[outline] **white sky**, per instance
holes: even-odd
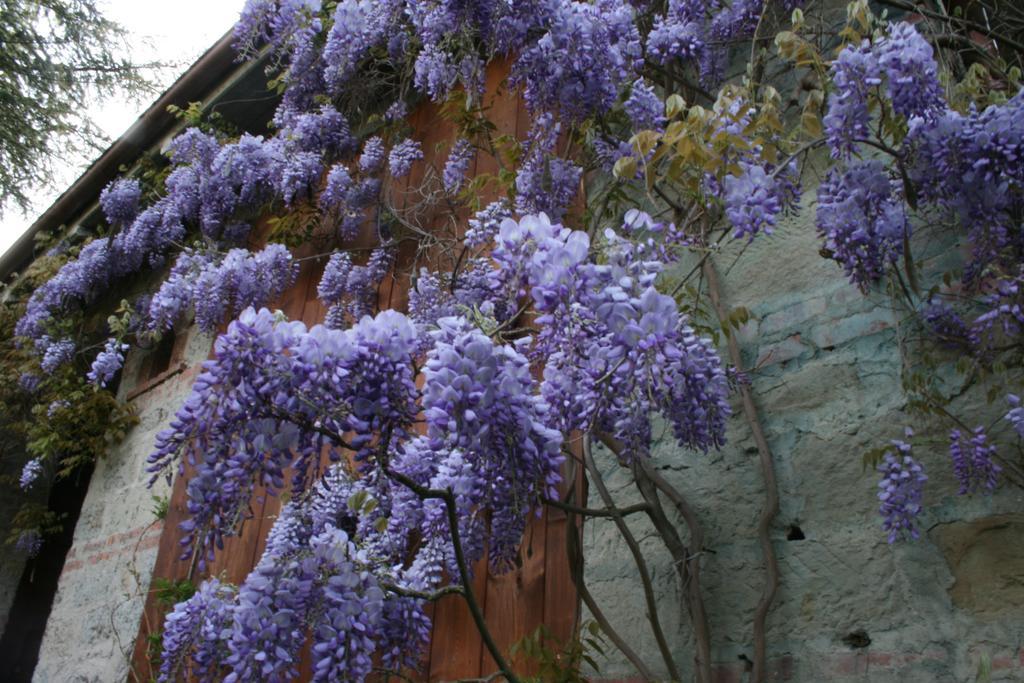
[[[233,25],[244,4],[244,0],[99,0],[98,5],[106,17],[123,25],[131,36],[133,61],[144,63],[156,61],[174,64],[174,68],[167,69],[161,80],[161,90],[168,86]],[[0,253],[4,252],[56,199],[89,165],[91,158],[68,159],[67,166],[58,170],[54,189],[29,192],[35,205],[24,215],[15,207],[10,207],[0,219]],[[121,101],[109,101],[100,106],[90,108],[94,120],[101,126],[112,141],[121,136],[159,95],[154,95],[151,99],[135,104]]]

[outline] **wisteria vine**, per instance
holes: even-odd
[[[310,638],[314,680],[363,680],[376,668],[415,667],[430,632],[426,602],[453,591],[474,607],[467,568],[485,556],[496,572],[514,565],[528,517],[558,499],[567,442],[574,433],[610,446],[642,487],[656,485],[645,469],[660,423],[685,448],[705,453],[724,444],[731,390],[746,377],[720,360],[699,304],[687,305],[667,276],[693,263],[704,276],[723,241],[765,239],[810,202],[823,253],[865,294],[888,284],[920,330],[975,371],[996,373],[1019,348],[1024,319],[1021,299],[1024,198],[1024,95],[1017,76],[965,103],[945,76],[923,25],[874,18],[863,1],[851,4],[840,47],[828,57],[812,43],[800,1],[344,0],[248,0],[234,33],[242,58],[269,57],[271,81],[281,96],[268,135],[230,135],[190,126],[167,144],[161,183],[151,187],[132,177],[113,181],[99,196],[106,228],[84,244],[54,247],[55,273],[33,291],[13,332],[34,366],[17,380],[23,391],[49,403],[48,420],[70,411],[52,400],[51,377],[74,370],[100,391],[113,390],[127,353],[189,322],[219,337],[201,375],[150,458],[153,474],[188,476],[184,552],[203,572],[246,517],[257,488],[288,495],[259,563],[238,587],[212,577],[166,617],[159,680],[289,680]],[[957,419],[930,393],[917,402],[957,423],[947,444],[960,494],[987,493],[1021,470],[1004,457],[1012,439],[1024,437],[1024,407],[1010,385],[999,387],[1008,412],[992,424]],[[890,542],[918,537],[926,478],[911,430],[877,457],[881,522]],[[308,327],[267,308],[295,282],[300,263],[287,246],[314,240],[329,250],[313,257],[325,267],[316,291],[326,310],[325,323]],[[498,59],[508,63],[508,81],[525,103],[526,123],[513,141],[495,135],[487,116],[487,69]],[[925,293],[915,240],[938,224],[967,245],[962,269]],[[796,130],[777,90],[762,81],[771,33],[780,55],[815,73]],[[420,98],[460,113],[442,168],[426,169],[429,154],[406,119]],[[151,293],[133,300],[98,336],[84,337],[77,322],[119,287],[154,269],[165,275]],[[412,281],[406,310],[381,310],[381,283],[404,268]],[[445,234],[408,207],[416,196],[469,227]],[[25,464],[18,485],[28,491],[47,469],[38,457]],[[610,182],[580,213],[580,191],[597,176]],[[821,147],[821,181],[808,197],[808,159]],[[691,554],[677,542],[677,572],[694,587]],[[500,167],[493,177],[474,178],[473,163],[484,154]],[[16,544],[35,555],[42,538],[29,528]],[[702,649],[700,597],[686,602]],[[743,76],[733,75],[738,46],[753,57]],[[517,680],[499,651],[487,643],[507,678]],[[698,662],[697,680],[710,682],[710,662]],[[765,680],[762,642],[753,677]],[[288,239],[262,228],[269,214]],[[673,533],[648,512],[668,546]],[[745,415],[756,423],[747,394],[740,390]],[[405,243],[417,242],[412,268]]]

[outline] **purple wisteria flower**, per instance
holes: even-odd
[[[286,246],[272,242],[259,252],[253,253],[245,249],[232,249],[220,259],[208,254],[186,250],[181,253],[169,276],[149,301],[146,327],[150,331],[166,331],[172,328],[190,307],[194,310],[196,323],[204,331],[211,332],[219,326],[228,311],[237,312],[249,306],[266,304],[282,293],[294,282],[298,267]]]
[[[365,173],[375,173],[383,168],[383,165],[386,158],[386,152],[383,141],[380,137],[374,136],[366,141],[358,161],[359,170]]]
[[[339,163],[332,167],[328,173],[325,187],[319,197],[319,205],[326,210],[335,210],[343,207],[348,193],[352,185],[352,179],[348,168],[345,164]]]
[[[879,511],[883,519],[883,528],[888,532],[888,541],[891,545],[902,538],[918,539],[920,535],[917,519],[922,510],[923,483],[927,480],[923,466],[911,456],[911,444],[900,440],[892,440],[893,450],[885,452],[883,461],[877,468],[882,475],[878,496],[880,503]],[[913,436],[913,431],[906,429],[908,439]]]
[[[318,287],[318,296],[328,307],[325,323],[328,327],[339,329],[346,327],[348,321],[359,321],[364,315],[369,315],[376,306],[377,293],[381,282],[391,268],[395,254],[392,248],[379,248],[372,252],[365,265],[354,265],[348,252],[339,252],[332,255],[327,264]]]
[[[554,155],[561,126],[552,115],[544,114],[535,120],[526,143],[526,154],[516,176],[516,188],[515,209],[522,215],[543,213],[557,220],[563,216],[578,191],[582,168],[574,163]]]
[[[921,315],[926,327],[940,346],[950,350],[961,350],[971,353],[977,351],[981,341],[976,331],[971,329],[949,303],[931,298],[921,309]]]
[[[741,163],[742,174],[738,176],[726,175],[723,184],[726,215],[734,227],[734,237],[738,239],[745,237],[752,239],[759,233],[771,234],[776,223],[776,218],[783,208],[779,190],[779,183],[759,164]]]
[[[516,301],[528,294],[539,316],[535,320],[540,329],[531,351],[546,360],[542,392],[551,407],[551,422],[564,431],[599,427],[625,443],[629,457],[645,457],[651,444],[650,413],[660,410],[672,425],[679,444],[703,451],[724,442],[725,421],[730,413],[726,375],[709,341],[698,337],[669,296],[659,293],[653,285],[662,263],[637,258],[635,246],[611,230],[606,230],[603,263],[591,261],[588,234],[569,230],[541,215],[503,222],[492,256],[500,268],[492,277],[492,295]],[[631,224],[654,222],[631,215]]]
[[[641,79],[636,81],[632,86],[630,95],[624,104],[624,109],[629,117],[634,130],[643,130],[647,129],[662,130],[665,123],[665,106],[652,87]]]
[[[503,221],[512,217],[512,213],[507,200],[501,199],[491,203],[472,217],[468,222],[468,227],[464,239],[465,245],[470,248],[477,248],[491,241],[497,235]]]
[[[112,182],[105,187],[100,196],[100,203],[107,221],[112,225],[128,225],[133,221],[138,211],[141,194],[141,187],[135,179],[120,179]]]
[[[674,18],[658,18],[647,38],[647,56],[654,61],[663,65],[672,60],[689,61],[699,60],[705,53],[707,49],[706,44],[701,38],[702,30],[701,24],[695,21],[684,21]]]
[[[218,673],[218,661],[223,659],[226,645],[222,634],[231,623],[234,610],[233,599],[236,591],[232,587],[222,584],[214,577],[203,582],[191,598],[175,605],[165,618],[162,642],[162,650],[157,680],[161,683],[170,683],[181,679],[213,681]]]
[[[24,491],[28,491],[35,483],[43,470],[43,464],[40,458],[34,458],[25,464],[19,479],[19,487]]]
[[[989,443],[983,426],[974,428],[971,438],[966,440],[960,431],[955,429],[950,432],[950,456],[953,463],[954,473],[959,483],[958,495],[964,495],[981,489],[992,494],[998,482],[998,476],[1002,471],[1002,467],[995,462],[996,447]]]
[[[445,189],[450,193],[457,193],[464,185],[475,151],[471,141],[461,137],[454,145],[445,164],[442,178]]]
[[[888,94],[896,113],[905,117],[931,117],[945,109],[945,102],[938,76],[938,70],[931,44],[917,30],[913,25],[905,22],[897,22],[889,25],[888,35],[876,48],[877,59],[880,67],[886,76]]]
[[[1020,437],[1024,438],[1024,406],[1019,396],[1012,394],[1007,394],[1007,401],[1010,406],[1010,410],[1003,418],[1010,422],[1014,429]]]
[[[868,96],[870,89],[882,83],[882,72],[876,54],[866,39],[860,46],[849,46],[842,51],[832,66],[832,74],[835,91],[831,97],[828,110],[823,119],[826,135],[835,157],[849,157],[856,140],[868,138],[870,118],[868,106]]]
[[[62,411],[68,409],[71,405],[70,401],[63,399],[56,399],[50,403],[47,409],[47,417],[52,419]]]
[[[129,349],[129,345],[118,341],[117,339],[112,338],[107,340],[104,349],[96,357],[87,376],[88,380],[100,387],[105,387],[112,381],[123,365],[125,352]]]
[[[72,340],[67,338],[55,341],[45,336],[36,343],[36,350],[42,352],[40,367],[45,374],[52,374],[60,367],[72,361],[76,351],[76,345]]]
[[[600,3],[562,2],[552,3],[549,10],[551,14],[541,30],[547,32],[524,46],[512,69],[512,82],[523,87],[525,100],[533,112],[558,110],[564,120],[575,122],[609,110],[616,101],[621,84],[634,77],[642,61],[641,36],[634,20],[635,10],[626,0],[606,0]]]
[[[831,67],[835,90],[831,97],[828,110],[823,120],[833,157],[848,159],[859,141],[870,138],[869,96],[874,88],[886,82],[888,96],[896,113],[910,119],[933,119],[946,109],[932,48],[928,41],[908,22],[890,23],[888,35],[873,45],[867,39],[858,45],[850,45],[843,50]]]
[[[27,394],[35,394],[38,390],[43,379],[38,375],[33,373],[25,372],[20,375],[18,380],[19,388]]]
[[[30,558],[36,557],[42,549],[43,543],[43,538],[37,529],[26,530],[21,532],[15,542],[15,548],[26,555]]]
[[[388,158],[388,164],[390,173],[393,178],[401,178],[409,174],[415,161],[423,160],[424,156],[419,142],[411,139],[405,139],[393,147],[390,152]]]
[[[904,240],[910,235],[910,226],[904,205],[882,163],[873,159],[852,163],[843,174],[833,169],[818,189],[817,227],[832,258],[841,264],[852,282],[863,290],[882,277],[887,267],[902,255]]]

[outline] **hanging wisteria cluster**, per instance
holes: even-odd
[[[19,485],[22,490],[29,490],[34,484],[43,470],[43,463],[38,459],[31,459],[25,465],[19,479]]]
[[[172,329],[187,311],[193,311],[196,324],[205,332],[214,332],[228,313],[235,315],[245,308],[264,304],[280,295],[293,283],[298,271],[289,250],[281,244],[271,244],[255,254],[246,249],[233,249],[223,255],[213,252],[182,251],[171,270],[169,276],[149,300],[143,325],[148,332],[164,332]]]
[[[923,485],[927,480],[923,466],[913,457],[911,444],[902,440],[892,440],[892,449],[884,454],[882,463],[877,468],[882,475],[878,496],[880,503],[879,511],[883,519],[883,528],[887,531],[889,544],[905,537],[917,540],[920,535],[917,518],[922,509]],[[909,440],[914,434],[908,428],[906,436]]]
[[[829,256],[841,264],[852,282],[865,291],[892,273],[900,282],[899,289],[918,310],[921,325],[940,349],[957,352],[984,369],[995,362],[1000,352],[1019,343],[1024,326],[1020,292],[1022,249],[1020,222],[1024,203],[1024,124],[1021,119],[1024,91],[982,109],[971,103],[966,112],[952,108],[947,99],[932,46],[910,23],[893,23],[872,38],[844,48],[832,66],[834,93],[823,121],[832,156],[843,163],[831,171],[818,190],[817,224]],[[915,300],[902,278],[917,278],[909,253],[915,210],[931,211],[959,225],[971,250],[957,282],[947,277],[945,290],[935,287],[929,296]],[[920,490],[924,477],[905,444],[895,442],[897,455],[888,455],[882,465],[883,512],[890,542],[906,535],[917,538],[913,517],[921,511]],[[949,452],[960,494],[976,491],[993,492],[1004,469],[985,428],[978,425],[968,437],[958,428],[951,431]],[[876,126],[878,109],[903,125]],[[1016,428],[1017,398],[1011,393],[1008,419]]]
[[[47,333],[69,308],[91,303],[116,281],[147,266],[159,265],[195,227],[214,248],[244,242],[253,219],[267,202],[279,201],[287,206],[318,195],[320,207],[338,217],[340,236],[352,239],[382,191],[381,173],[405,177],[413,162],[423,157],[416,140],[371,136],[360,145],[343,113],[317,98],[327,95],[338,103],[372,50],[385,47],[387,60],[399,68],[411,59],[415,85],[435,101],[443,101],[457,84],[479,94],[484,64],[497,55],[514,55],[512,82],[519,85],[535,118],[516,180],[516,207],[521,214],[544,211],[557,220],[576,196],[582,168],[559,155],[555,143],[563,126],[611,112],[622,90],[631,92],[625,106],[636,128],[658,128],[663,118],[655,91],[640,76],[647,53],[663,64],[674,59],[697,68],[706,84],[716,84],[725,52],[719,41],[749,37],[760,19],[761,3],[741,1],[730,5],[670,2],[666,14],[655,17],[656,29],[646,38],[641,28],[648,20],[640,8],[624,0],[531,2],[431,3],[396,0],[380,3],[345,0],[328,13],[318,0],[255,1],[247,3],[236,30],[237,46],[243,54],[255,54],[260,44],[269,42],[284,70],[284,98],[273,119],[278,132],[269,138],[247,134],[228,142],[195,128],[188,129],[166,148],[172,166],[165,183],[165,195],[144,209],[138,181],[118,180],[102,192],[101,204],[108,222],[118,233],[89,243],[34,295],[16,332],[34,341],[41,358],[58,339]],[[470,141],[460,140],[453,150],[443,181],[450,192],[461,186],[472,151]],[[718,40],[699,39],[700,48],[690,51],[666,43],[662,33],[679,33],[680,27]],[[759,201],[778,213],[779,189],[767,188]],[[67,345],[50,354],[49,367],[71,360]],[[745,182],[765,184],[756,170]],[[738,232],[754,232],[759,228],[738,226]],[[322,47],[316,40],[326,32]]]
[[[911,234],[910,212],[923,202],[943,211],[963,224],[972,252],[962,280],[968,289],[983,284],[985,295],[977,302],[989,309],[958,336],[976,349],[984,345],[977,328],[995,317],[1013,316],[1020,259],[1019,219],[1024,199],[1024,175],[1021,160],[1024,149],[1024,124],[1021,119],[1024,92],[980,111],[972,104],[966,115],[950,107],[939,82],[938,68],[931,44],[909,23],[893,23],[880,39],[846,47],[831,67],[836,90],[823,121],[832,155],[846,162],[843,168],[834,169],[818,191],[818,229],[831,256],[843,266],[851,280],[863,289],[880,280],[902,256]],[[871,105],[877,104],[905,122],[906,133],[877,134],[871,127]],[[925,317],[935,322],[950,320],[933,306]],[[945,343],[953,342],[948,326],[942,331]],[[854,152],[877,158],[853,159]],[[885,97],[879,98],[877,86],[884,86]],[[1018,326],[1003,331],[1017,335]]]
[[[545,497],[557,495],[563,433],[575,428],[604,429],[629,445],[632,457],[644,457],[651,437],[651,412],[662,410],[682,444],[704,449],[721,444],[729,409],[724,371],[708,341],[698,338],[671,301],[652,286],[660,263],[634,265],[629,243],[609,230],[605,252],[615,265],[597,265],[583,233],[570,231],[542,216],[503,221],[488,270],[471,304],[467,295],[439,306],[438,276],[425,271],[418,280],[408,317],[388,310],[343,329],[289,322],[265,310],[244,312],[217,341],[215,354],[151,458],[155,473],[185,461],[195,470],[188,483],[186,552],[197,546],[205,564],[244,518],[256,485],[289,492],[301,503],[287,508],[271,535],[266,555],[232,601],[222,603],[235,636],[225,637],[222,662],[241,679],[292,671],[301,645],[301,613],[320,614],[332,603],[348,617],[331,625],[332,638],[361,640],[344,648],[348,660],[337,662],[339,647],[314,647],[314,668],[327,678],[340,670],[364,675],[377,639],[420,643],[428,622],[407,592],[437,589],[443,572],[458,577],[457,551],[470,563],[485,555],[497,570],[512,565],[528,518]],[[510,310],[529,299],[541,315],[536,336],[498,344],[463,316],[468,311]],[[334,305],[352,281],[351,258],[343,252],[332,257],[319,286],[319,294]],[[199,633],[209,617],[207,589],[175,613],[175,628]],[[582,397],[567,394],[574,359],[565,345],[576,337],[579,353],[593,360],[584,371],[591,393]],[[283,609],[296,617],[270,648],[253,635],[267,630],[251,622]],[[532,376],[528,354],[548,355],[543,382]],[[420,631],[412,642],[387,630],[412,624]],[[300,534],[307,507],[323,520]],[[418,413],[423,415],[427,433],[419,436],[412,427]],[[353,495],[374,501],[372,507],[352,509]],[[423,384],[418,388],[412,380],[421,355]],[[179,657],[189,649],[176,643],[167,657]],[[459,548],[453,545],[450,520],[458,524]],[[343,571],[363,577],[351,585]],[[417,615],[386,620],[387,613]],[[423,492],[447,492],[447,500]],[[237,654],[244,641],[250,655]]]
[[[991,492],[995,489],[1002,467],[993,460],[997,449],[991,445],[983,427],[977,427],[970,439],[965,439],[960,430],[953,429],[950,434],[950,451],[954,473],[959,483],[959,494],[963,495],[981,489]]]

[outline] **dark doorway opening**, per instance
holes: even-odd
[[[71,548],[74,532],[92,473],[93,466],[82,466],[73,476],[54,481],[49,496],[49,509],[63,516],[63,528],[59,534],[47,537],[38,555],[27,562],[17,589],[0,643],[0,671],[4,672],[0,678],[11,683],[30,683],[38,659],[40,647],[67,553]]]

